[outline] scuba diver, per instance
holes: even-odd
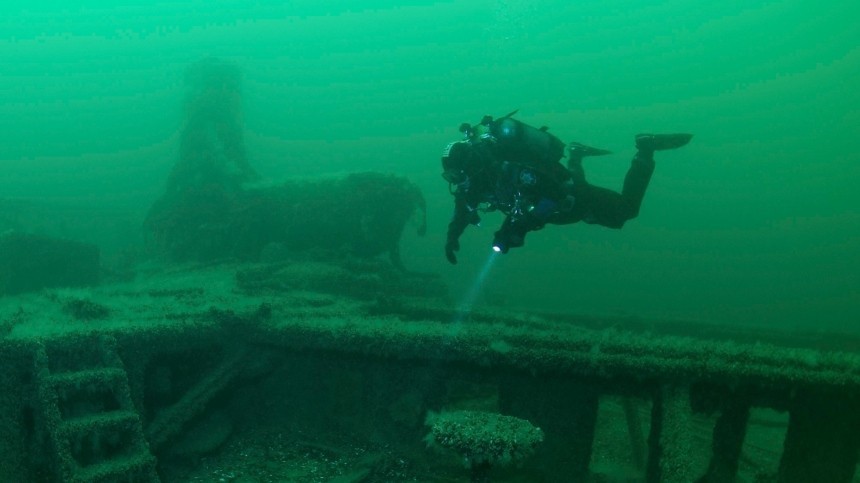
[[[547,224],[569,224],[581,221],[618,229],[627,221],[637,216],[654,168],[654,151],[680,148],[690,141],[692,134],[638,134],[635,138],[637,152],[626,175],[621,193],[589,184],[585,179],[582,161],[584,157],[607,155],[609,151],[574,142],[567,145],[567,167],[561,164],[565,149],[564,143],[544,127],[536,128],[514,119],[515,111],[499,119],[486,116],[475,126],[465,123],[459,127],[465,139],[447,144],[442,155],[443,175],[455,200],[454,215],[448,227],[445,255],[450,263],[456,264],[460,237],[468,225],[479,225],[481,212],[501,211],[506,218],[494,236],[492,247],[495,252],[506,253],[512,248],[523,246],[527,232],[540,230]]]

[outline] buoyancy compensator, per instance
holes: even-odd
[[[538,167],[555,171],[554,166],[563,157],[565,145],[561,140],[549,132],[547,127],[536,128],[513,118],[516,110],[496,120],[491,115],[484,116],[480,123],[474,126],[464,123],[460,128],[468,140],[483,137],[490,137],[495,143],[495,151],[506,160],[513,162]]]

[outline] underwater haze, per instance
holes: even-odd
[[[441,175],[440,149],[459,137],[458,124],[519,109],[518,119],[537,126],[545,125],[565,142],[576,141],[612,150],[614,155],[585,161],[590,182],[618,191],[634,151],[633,136],[641,132],[690,132],[696,135],[684,149],[657,154],[657,167],[639,217],[617,231],[586,225],[550,226],[529,235],[525,246],[499,258],[480,289],[479,301],[527,309],[860,332],[860,89],[860,3],[843,1],[550,1],[257,1],[119,2],[83,1],[5,2],[0,7],[0,198],[30,200],[53,208],[93,213],[95,222],[43,229],[99,243],[107,258],[138,243],[141,218],[160,193],[177,156],[186,66],[207,57],[226,59],[241,67],[246,146],[250,163],[267,180],[323,176],[368,170],[400,174],[420,185],[428,202],[428,237],[418,238],[408,229],[402,242],[404,262],[409,269],[443,274],[455,294],[468,292],[489,256],[492,235],[503,218],[488,214],[480,228],[469,228],[462,238],[458,266],[446,263],[443,245],[454,202]]]

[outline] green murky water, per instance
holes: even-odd
[[[97,244],[106,269],[119,265],[142,246],[141,223],[178,158],[187,66],[210,56],[236,64],[242,73],[242,108],[248,161],[264,180],[329,177],[357,171],[377,171],[406,177],[422,188],[429,209],[426,238],[406,229],[401,245],[403,262],[410,270],[440,274],[464,300],[528,310],[655,318],[858,333],[860,316],[860,158],[857,141],[860,130],[860,47],[857,42],[860,8],[855,2],[823,1],[742,2],[520,1],[267,1],[109,2],[85,0],[78,2],[5,2],[0,8],[0,206],[0,233],[10,228]],[[449,266],[442,251],[453,204],[438,163],[441,148],[459,137],[458,124],[518,109],[520,121],[547,127],[565,142],[576,141],[612,150],[614,155],[585,161],[589,182],[618,191],[634,150],[633,135],[643,132],[694,132],[690,146],[657,155],[657,167],[639,217],[619,231],[581,224],[549,227],[529,235],[526,245],[502,257],[484,274],[492,235],[503,218],[491,214],[461,237],[460,265]],[[324,460],[327,448],[284,445],[284,451],[316,452],[308,461]],[[238,443],[234,458],[244,458],[247,448]],[[360,450],[342,460],[363,458]],[[471,285],[484,276],[478,291]]]
[[[690,147],[662,156],[640,217],[619,233],[587,226],[552,227],[530,237],[528,246],[507,256],[486,283],[485,296],[496,303],[593,313],[620,313],[748,323],[814,325],[854,331],[860,315],[858,235],[860,228],[857,146],[860,94],[854,85],[860,64],[856,40],[858,7],[850,2],[722,2],[714,5],[683,1],[663,2],[658,6],[635,2],[478,2],[254,2],[189,2],[161,5],[88,1],[3,4],[0,22],[3,74],[0,78],[0,195],[104,210],[115,221],[110,227],[89,227],[85,234],[111,252],[137,241],[134,220],[158,194],[174,157],[181,118],[182,72],[189,63],[211,55],[237,62],[244,74],[246,140],[250,161],[266,177],[312,176],[356,170],[376,170],[405,174],[423,187],[430,209],[429,237],[404,240],[405,260],[414,269],[441,272],[463,286],[480,270],[497,219],[488,217],[483,230],[471,230],[463,237],[462,265],[448,268],[441,253],[451,201],[439,174],[439,149],[457,136],[458,123],[519,108],[522,121],[548,126],[565,141],[576,140],[612,149],[617,155],[586,163],[591,182],[618,190],[638,132],[682,130],[697,134]]]

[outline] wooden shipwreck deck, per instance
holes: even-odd
[[[58,290],[0,300],[0,358],[8,369],[1,383],[3,414],[33,414],[33,421],[7,416],[0,423],[8,440],[2,442],[1,480],[42,460],[66,481],[158,480],[157,461],[165,444],[178,438],[214,397],[260,369],[259,358],[293,354],[396,367],[398,371],[424,373],[431,367],[444,371],[447,377],[497,384],[499,411],[533,421],[547,433],[546,446],[536,459],[547,481],[578,481],[594,470],[592,456],[601,439],[596,430],[602,402],[611,397],[645,401],[650,409],[647,439],[637,451],[635,410],[627,412],[633,456],[638,452],[644,481],[725,481],[737,473],[752,410],[767,408],[789,414],[778,466],[761,470],[777,481],[852,481],[856,469],[860,427],[860,354],[839,349],[860,346],[860,338],[700,326],[678,323],[547,314],[521,314],[486,308],[462,314],[450,306],[433,278],[397,275],[372,265],[348,268],[316,262],[273,265],[188,267],[152,271],[133,282],[112,284],[89,290]],[[154,397],[152,368],[183,362],[182,354],[207,354],[209,363],[170,397]],[[74,448],[91,433],[118,432],[125,434],[114,447],[84,454]],[[712,415],[712,433],[702,455],[691,450],[700,415]],[[29,434],[45,454],[28,460],[18,436]]]

